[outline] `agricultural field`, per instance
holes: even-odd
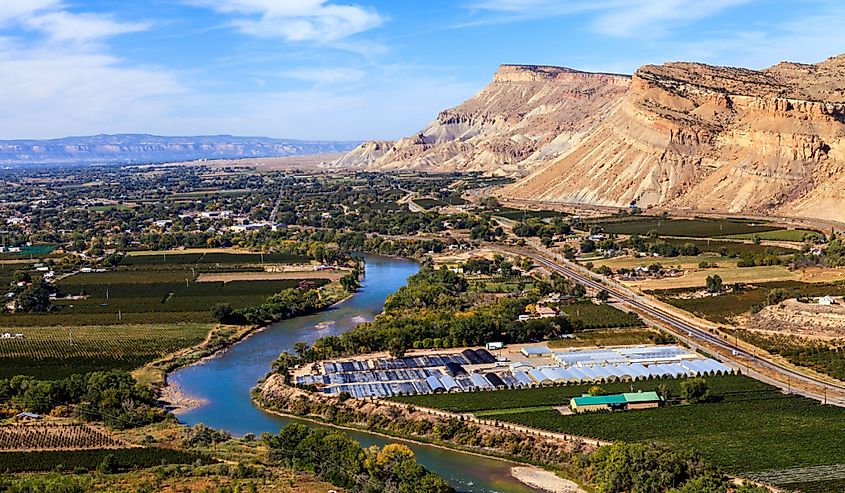
[[[18,314],[0,314],[0,327],[105,325],[122,324],[202,323],[213,322],[210,310],[214,304],[224,301],[237,308],[261,304],[268,297],[287,288],[295,288],[305,283],[318,287],[329,283],[327,279],[226,280],[211,282],[196,282],[195,271],[184,270],[184,264],[176,264],[168,269],[125,269],[100,273],[79,273],[63,279],[56,284],[63,294],[77,298],[73,299],[59,298],[53,302],[54,311],[48,313]]]
[[[20,374],[49,379],[60,379],[76,373],[83,373],[111,369],[134,369],[168,354],[199,344],[206,338],[213,325],[193,323],[189,324],[35,327],[20,329],[25,339],[0,339],[0,379]]]
[[[687,244],[695,245],[701,253],[714,253],[724,257],[734,257],[741,256],[745,254],[753,254],[764,253],[769,251],[777,255],[783,255],[795,253],[799,251],[797,248],[787,248],[783,246],[772,246],[737,240],[732,241],[724,240],[689,238],[660,238],[657,240],[677,247],[681,247]],[[653,243],[655,240],[644,238],[646,242]],[[630,246],[627,241],[623,243],[626,246]]]
[[[718,275],[727,284],[741,283],[748,284],[796,281],[800,280],[800,275],[784,266],[776,265],[772,266],[761,266],[737,268],[709,268],[705,269],[697,268],[687,270],[681,277],[668,277],[660,279],[648,279],[640,281],[633,281],[627,284],[636,286],[641,290],[646,291],[693,288],[702,289],[706,284],[706,277]]]
[[[645,344],[654,344],[658,339],[662,337],[660,332],[654,329],[640,328],[626,328],[624,329],[606,329],[583,331],[575,333],[573,338],[548,341],[548,346],[553,349],[560,348],[590,347],[603,346],[625,346]]]
[[[563,405],[570,397],[580,395],[589,388],[583,385],[487,392],[398,397],[392,400],[457,412],[470,412],[541,429],[608,440],[623,440],[631,442],[660,442],[676,448],[697,451],[708,461],[731,473],[746,475],[765,472],[771,478],[775,472],[802,467],[841,466],[845,451],[845,441],[839,439],[845,432],[845,409],[822,405],[816,401],[784,393],[761,382],[742,376],[706,377],[713,398],[709,403],[693,405],[676,405],[655,409],[613,413],[591,413],[564,416],[550,407]],[[604,391],[613,392],[635,390],[654,390],[664,383],[676,396],[682,380],[659,379],[627,383],[602,384]],[[833,489],[819,490],[810,485],[802,491],[841,491],[843,484],[841,479],[816,475],[815,480],[832,479],[823,485]],[[784,486],[805,488],[793,477],[784,475]]]
[[[152,467],[167,464],[209,464],[217,461],[203,454],[164,448],[152,447],[136,448],[127,449],[110,449],[57,451],[0,452],[0,467],[3,471],[11,473],[30,472],[96,470],[107,456],[113,456],[117,470],[127,470]]]
[[[630,257],[600,258],[592,260],[595,267],[605,265],[615,270],[623,268],[630,269],[638,267],[646,267],[659,262],[664,268],[675,267],[686,269],[697,268],[702,261],[717,265],[721,268],[732,269],[736,269],[738,260],[736,258],[724,257],[711,254],[704,254],[697,256],[655,257],[650,256],[636,257]]]
[[[780,355],[793,364],[806,367],[823,374],[831,376],[841,381],[845,381],[845,341],[839,340],[820,340],[785,334],[765,334],[754,331],[738,329],[727,329],[726,332],[743,340],[772,354]]]
[[[755,222],[737,219],[666,219],[654,217],[641,217],[634,219],[618,221],[614,220],[594,222],[593,225],[602,227],[606,233],[635,235],[647,236],[651,231],[655,231],[662,236],[675,236],[699,238],[754,234],[782,230],[778,227]]]
[[[426,407],[435,408],[457,413],[498,411],[507,410],[513,412],[539,406],[550,407],[568,405],[570,399],[587,393],[594,384],[546,386],[535,388],[439,394],[434,394],[392,397],[390,400]],[[600,385],[607,392],[629,392],[633,386],[634,391],[651,391],[663,384],[677,393],[681,380],[666,378],[659,378],[650,380],[627,382],[613,382]],[[711,382],[711,388],[715,388],[717,381]]]
[[[83,450],[129,448],[127,444],[108,433],[91,425],[85,424],[67,423],[69,424],[48,424],[4,425],[0,426],[0,452],[11,451],[38,450]]]
[[[681,405],[624,413],[594,413],[564,416],[554,410],[497,415],[497,419],[559,432],[584,435],[607,440],[623,440],[631,442],[657,442],[698,452],[708,461],[732,473],[746,475],[750,473],[804,467],[840,464],[845,456],[845,441],[838,439],[845,431],[845,410],[834,406],[824,406],[816,401],[797,396],[782,394],[779,390],[745,377],[707,377],[715,402],[696,405]],[[825,444],[812,448],[807,444]]]
[[[273,264],[307,264],[311,261],[308,257],[288,254],[270,253],[265,254],[257,253],[232,253],[213,250],[209,252],[133,252],[127,255],[121,262],[121,267],[138,266],[145,266],[162,264],[167,266],[180,265],[194,266],[198,269],[209,268],[216,266],[227,266]]]
[[[503,207],[493,214],[496,216],[515,221],[523,221],[530,218],[545,219],[558,218],[558,217],[562,218],[570,216],[569,214],[562,212],[550,210],[526,210]]]
[[[793,297],[815,297],[828,295],[835,296],[845,296],[845,282],[829,283],[810,283],[791,281],[757,283],[740,291],[723,294],[719,296],[688,299],[678,297],[690,291],[690,289],[655,290],[647,293],[657,297],[662,301],[716,323],[729,323],[736,316],[745,314],[757,307],[766,306],[766,296],[772,289],[784,289]]]
[[[749,234],[733,235],[727,237],[733,239],[752,240],[757,236],[762,240],[797,242],[802,242],[811,239],[818,239],[821,235],[819,232],[810,230],[800,229],[790,229],[786,230],[780,230]]]
[[[588,301],[586,302],[579,302],[572,304],[561,304],[560,309],[573,324],[580,324],[582,328],[587,329],[629,327],[640,327],[644,325],[642,321],[637,315],[620,310],[608,304],[595,304]]]
[[[424,209],[427,210],[437,207],[442,207],[448,204],[442,201],[437,199],[427,198],[422,198],[420,199],[414,199],[413,202]]]

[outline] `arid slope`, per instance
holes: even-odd
[[[438,171],[472,171],[523,176],[530,170],[563,154],[615,110],[628,87],[630,78],[626,76],[586,73],[558,67],[503,65],[495,75],[493,81],[479,93],[457,107],[443,111],[428,127],[416,135],[394,142],[369,142],[363,144],[335,164],[344,167],[363,167],[380,170],[415,169]]]
[[[763,71],[680,63],[641,67],[633,77],[631,87],[619,108],[590,135],[563,156],[502,192],[511,198],[621,206],[634,202],[641,206],[662,205],[670,208],[738,213],[771,212],[845,221],[845,68],[845,57],[837,57],[815,65],[782,63]]]

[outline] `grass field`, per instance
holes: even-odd
[[[617,221],[596,222],[595,225],[602,227],[606,233],[647,235],[650,231],[657,231],[658,235],[671,236],[694,237],[702,238],[760,233],[779,230],[780,228],[755,222],[730,219],[665,219],[653,217],[644,217],[629,220]]]
[[[129,325],[50,327],[32,327],[19,330],[25,335],[25,339],[0,339],[0,379],[20,374],[50,379],[63,378],[71,374],[111,369],[133,369],[178,350],[196,345],[205,339],[213,325],[192,323],[173,325]]]
[[[582,393],[586,386],[574,386],[478,393],[404,397],[394,399],[422,406],[435,407],[464,412],[486,412],[492,410],[513,409],[512,414],[496,413],[494,418],[537,428],[607,440],[622,440],[634,442],[658,442],[682,449],[698,451],[708,461],[736,474],[789,468],[841,464],[845,454],[845,409],[822,405],[816,401],[785,394],[761,382],[741,376],[706,377],[715,401],[707,404],[670,406],[657,409],[614,413],[593,413],[565,416],[554,410],[531,411],[531,407],[559,405],[568,397]],[[660,383],[665,383],[677,391],[679,380],[634,382],[634,389],[653,390]],[[610,391],[628,390],[628,383],[604,385]]]
[[[732,317],[749,312],[755,305],[761,307],[766,305],[766,296],[770,290],[778,288],[786,289],[794,297],[798,295],[810,297],[815,297],[827,295],[838,296],[845,295],[845,282],[829,283],[809,283],[792,281],[772,282],[758,283],[748,289],[719,296],[694,299],[683,299],[675,297],[687,289],[665,290],[659,290],[649,292],[665,302],[716,323],[728,323]]]
[[[549,341],[548,346],[552,348],[586,347],[603,346],[615,346],[649,344],[653,344],[655,337],[660,336],[659,332],[653,329],[639,328],[626,328],[622,329],[606,329],[585,331],[574,334],[575,338]]]

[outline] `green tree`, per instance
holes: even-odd
[[[23,312],[48,312],[51,306],[50,297],[50,291],[46,283],[42,280],[38,280],[33,283],[24,290],[18,297],[16,303],[16,310]]]
[[[719,293],[722,291],[723,283],[721,277],[718,275],[715,275],[706,277],[706,288],[709,293]]]
[[[692,404],[706,402],[710,396],[709,386],[705,380],[701,378],[694,378],[683,381],[680,385],[680,396],[685,401]]]

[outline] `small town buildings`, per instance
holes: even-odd
[[[559,316],[556,310],[550,307],[545,306],[541,306],[536,308],[536,313],[539,318],[553,318]]]
[[[570,407],[572,411],[577,413],[601,411],[618,411],[644,409],[654,408],[658,407],[663,399],[654,391],[648,392],[643,392],[616,394],[598,396],[584,395],[570,399]]]
[[[524,356],[529,358],[536,357],[551,357],[553,353],[547,346],[525,346],[520,351]]]

